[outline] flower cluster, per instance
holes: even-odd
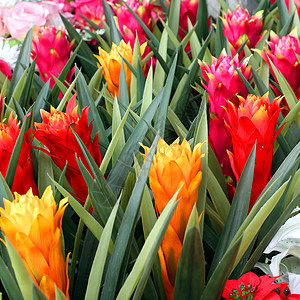
[[[0,226],[2,231],[19,253],[29,273],[33,280],[40,288],[44,292],[48,299],[55,299],[55,284],[68,298],[68,291],[69,283],[67,270],[68,268],[68,256],[64,262],[61,244],[61,234],[62,220],[67,204],[67,198],[60,201],[58,207],[53,197],[50,185],[44,192],[41,198],[33,195],[31,188],[26,194],[22,195],[15,193],[15,199],[11,202],[4,199],[5,208],[0,207]]]
[[[181,252],[185,231],[192,209],[198,198],[198,191],[202,176],[201,167],[204,154],[201,154],[202,143],[197,144],[192,151],[189,143],[184,139],[180,145],[178,139],[169,145],[162,139],[160,139],[157,146],[157,152],[154,156],[149,175],[149,182],[154,196],[155,206],[158,216],[160,215],[169,201],[178,189],[181,189],[177,197],[182,200],[178,204],[164,238],[159,252],[158,252],[161,264],[164,285],[167,298],[172,299],[173,297],[177,266]],[[144,157],[148,155],[149,148],[144,146],[145,153]]]

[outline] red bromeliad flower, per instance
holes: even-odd
[[[263,35],[259,35],[263,27],[263,22],[262,18],[263,14],[263,11],[258,11],[255,15],[251,16],[248,11],[238,6],[232,13],[229,9],[227,13],[223,12],[223,18],[222,18],[224,29],[224,34],[227,38],[229,42],[232,54],[233,56],[247,39],[249,39],[247,45],[249,49],[253,48],[258,44],[261,39]],[[241,51],[241,56],[244,56]]]
[[[295,299],[300,299],[300,295],[291,295],[287,284],[283,282],[277,283],[274,281],[279,277],[269,277],[269,275],[259,276],[252,272],[248,272],[240,277],[238,280],[227,280],[226,284],[224,288],[222,296],[225,300],[238,299],[277,300],[286,299],[290,300]]]
[[[34,194],[38,196],[38,190],[33,178],[32,151],[30,136],[31,127],[24,136],[23,141],[13,182],[11,190],[14,192],[20,193],[22,194],[27,192],[31,187]],[[0,169],[1,173],[5,178],[9,163],[16,141],[19,135],[20,130],[19,125],[21,124],[17,122],[17,118],[13,118],[13,115],[11,114],[8,120],[8,125],[0,123],[0,162],[1,160]]]
[[[228,107],[227,112],[228,118],[228,122],[224,121],[228,130],[232,138],[233,148],[233,152],[228,151],[231,166],[238,182],[249,155],[256,141],[256,155],[253,182],[249,210],[251,209],[260,194],[270,179],[271,177],[271,167],[273,155],[273,146],[276,138],[280,130],[275,134],[276,126],[280,110],[280,98],[275,99],[270,104],[267,93],[261,98],[255,95],[248,95],[246,99],[237,95],[239,102],[238,107],[228,100]]]
[[[42,109],[41,112],[43,123],[35,123],[36,130],[35,133],[35,137],[47,147],[49,150],[44,152],[48,153],[56,164],[62,171],[67,162],[66,178],[81,202],[84,203],[88,193],[88,189],[81,174],[80,170],[76,161],[76,156],[81,159],[87,169],[91,172],[87,162],[79,145],[72,131],[72,129],[77,133],[89,151],[98,166],[100,166],[101,160],[101,155],[98,143],[98,132],[95,136],[94,141],[91,140],[92,124],[88,124],[88,107],[83,108],[81,117],[78,113],[78,107],[76,104],[76,94],[70,100],[66,108],[66,112],[61,112],[51,107],[50,113]]]
[[[41,78],[45,83],[50,77],[50,88],[54,87],[55,81],[53,76],[58,77],[67,62],[70,57],[75,41],[69,42],[66,36],[64,28],[57,29],[53,26],[46,26],[48,27],[39,28],[37,33],[33,37],[33,41],[32,58],[37,57],[36,61],[39,71]],[[66,81],[71,82],[71,79],[74,73],[74,69],[69,71],[67,76]]]
[[[298,100],[300,97],[300,83],[299,79],[300,75],[300,65],[298,59],[296,55],[300,55],[300,38],[298,37],[296,32],[292,32],[292,33],[286,36],[280,37],[275,33],[271,31],[270,38],[270,42],[268,42],[270,49],[268,49],[264,52],[262,51],[258,51],[262,56],[266,62],[270,65],[269,58],[275,66],[283,75],[288,82],[295,94]],[[274,73],[270,66],[271,73],[276,80],[278,82]],[[280,94],[278,90],[274,89],[277,94]]]
[[[226,152],[227,149],[231,150],[232,148],[231,136],[230,135],[225,127],[224,120],[229,121],[225,109],[223,108],[228,106],[227,102],[236,94],[239,93],[242,97],[246,97],[248,91],[242,80],[235,69],[236,68],[249,80],[251,74],[251,70],[250,66],[247,66],[247,60],[240,63],[236,56],[233,58],[226,55],[225,51],[223,51],[218,59],[212,57],[212,62],[211,66],[204,62],[200,62],[201,71],[206,83],[206,85],[202,79],[202,83],[209,95],[208,99],[209,105],[210,120],[209,125],[209,142],[217,157],[224,174],[228,176],[234,177],[231,168],[228,156]]]

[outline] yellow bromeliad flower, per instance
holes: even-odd
[[[69,299],[68,290],[69,283],[67,270],[68,264],[67,265],[68,258],[64,262],[61,246],[61,230],[63,214],[67,205],[67,198],[62,199],[58,205],[58,209],[52,193],[51,186],[48,186],[44,192],[41,198],[34,196],[31,189],[25,195],[15,194],[15,199],[11,202],[3,198],[5,209],[0,208],[1,215],[0,220],[1,229],[5,235],[19,253],[29,273],[34,281],[49,299],[55,299],[55,285],[64,292]]]
[[[157,152],[153,159],[149,174],[149,182],[154,197],[157,214],[160,215],[167,204],[177,190],[181,187],[178,197],[179,202],[164,237],[159,253],[163,279],[167,299],[173,299],[174,287],[177,267],[183,243],[185,231],[192,209],[198,198],[198,191],[202,176],[201,167],[203,154],[201,154],[202,143],[197,144],[192,151],[188,142],[184,139],[180,146],[178,139],[169,145],[162,139],[160,139],[157,146]],[[149,151],[148,147],[143,146],[145,153],[144,157],[146,157]]]
[[[130,45],[130,41],[126,44],[122,39],[119,46],[115,45],[117,44],[112,43],[112,47],[110,52],[108,53],[99,46],[99,55],[95,55],[99,62],[97,63],[98,67],[103,67],[103,71],[104,77],[108,85],[108,89],[114,97],[115,93],[118,99],[119,89],[119,81],[122,63],[122,57],[124,57],[131,65],[133,60],[133,51]],[[124,61],[124,67],[126,78],[127,86],[129,91],[130,87],[131,77],[131,71]],[[144,52],[147,44],[148,43],[143,43],[140,47],[140,52],[142,56]]]

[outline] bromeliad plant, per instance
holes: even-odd
[[[288,9],[284,0],[277,0],[272,6],[268,0],[261,1],[253,15],[241,7],[228,12],[227,3],[222,1],[221,18],[212,19],[213,26],[209,27],[206,1],[173,1],[154,3],[135,1],[116,2],[76,0],[70,3],[61,0],[52,2],[65,14],[60,17],[66,29],[40,28],[37,21],[24,39],[11,80],[1,77],[1,128],[0,224],[1,228],[0,259],[1,293],[12,299],[293,299],[300,299],[299,291],[294,289],[296,275],[262,274],[264,270],[273,270],[286,262],[285,251],[280,254],[272,252],[272,238],[278,239],[282,226],[300,203],[299,186],[300,124],[297,80],[290,81],[281,65],[285,62],[293,71],[299,64],[299,55],[289,57],[289,64],[277,51],[276,42],[287,45],[287,53],[294,53],[299,39],[299,18],[291,1]],[[283,100],[276,98],[277,92],[283,95],[290,109],[284,115],[280,106]],[[291,257],[294,264],[300,268],[297,257]],[[48,64],[56,57],[60,65]],[[47,37],[56,47],[48,48]],[[255,30],[249,30],[254,22]]]

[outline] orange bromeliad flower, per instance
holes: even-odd
[[[278,117],[281,110],[280,105],[281,98],[277,98],[270,104],[267,93],[261,98],[255,95],[248,95],[246,99],[238,95],[239,105],[237,108],[230,100],[228,103],[228,107],[227,111],[229,123],[226,122],[226,126],[231,135],[233,144],[233,153],[228,151],[230,162],[234,173],[238,182],[246,162],[255,142],[257,142],[256,155],[253,181],[250,204],[249,210],[251,209],[260,194],[270,179],[271,177],[271,167],[273,155],[273,146],[280,129],[275,133]]]
[[[38,190],[33,178],[32,152],[32,148],[30,139],[30,135],[31,127],[24,136],[22,145],[14,178],[11,190],[14,192],[22,193],[26,193],[31,186],[34,194],[38,194]],[[19,126],[21,122],[17,122],[17,118],[13,118],[13,115],[11,114],[8,120],[8,125],[0,122],[0,160],[1,162],[0,167],[0,171],[5,178],[7,171],[10,159],[16,142],[19,135],[20,130]]]
[[[76,160],[76,156],[81,159],[87,169],[91,172],[87,162],[81,149],[72,131],[72,129],[77,133],[89,151],[98,166],[100,166],[101,160],[101,155],[98,142],[98,133],[94,136],[94,141],[91,140],[92,124],[88,124],[88,107],[83,108],[81,118],[78,113],[78,107],[76,104],[76,94],[70,100],[66,108],[66,112],[61,112],[51,107],[50,113],[41,109],[41,112],[43,123],[35,123],[36,128],[35,137],[47,147],[49,151],[44,151],[50,155],[57,166],[62,170],[63,170],[67,162],[66,178],[81,202],[84,203],[88,194],[88,188],[82,176]]]
[[[119,81],[122,63],[122,57],[124,57],[131,65],[133,60],[133,51],[130,45],[130,41],[126,44],[122,39],[119,46],[115,45],[117,44],[112,43],[112,47],[110,53],[108,53],[104,50],[99,47],[99,55],[95,55],[99,62],[97,63],[98,67],[103,67],[103,71],[104,77],[108,85],[108,89],[113,96],[116,95],[118,99],[119,89]],[[131,71],[124,61],[124,67],[127,85],[129,92],[130,87],[131,77]],[[147,43],[143,43],[140,47],[141,56],[144,53]]]
[[[48,299],[55,299],[55,284],[69,298],[68,292],[69,284],[67,271],[68,263],[68,256],[64,262],[61,246],[61,230],[63,214],[67,205],[67,197],[59,202],[58,209],[52,193],[50,185],[45,191],[41,198],[33,195],[31,188],[26,194],[22,195],[15,193],[15,199],[11,202],[3,198],[5,209],[0,208],[1,215],[0,220],[1,229],[5,235],[19,253],[27,269],[33,280],[40,288],[44,292]]]
[[[193,152],[188,142],[184,139],[180,146],[178,139],[169,145],[162,139],[160,139],[157,146],[157,153],[153,159],[149,174],[149,182],[154,197],[157,214],[160,215],[167,204],[177,190],[181,187],[178,197],[180,200],[165,234],[159,253],[164,285],[167,299],[172,299],[173,297],[175,280],[178,263],[182,248],[185,231],[192,209],[198,198],[198,191],[202,176],[201,167],[203,154],[201,154],[202,143],[196,145]],[[145,153],[144,157],[146,157],[149,151],[148,147],[143,146]]]

